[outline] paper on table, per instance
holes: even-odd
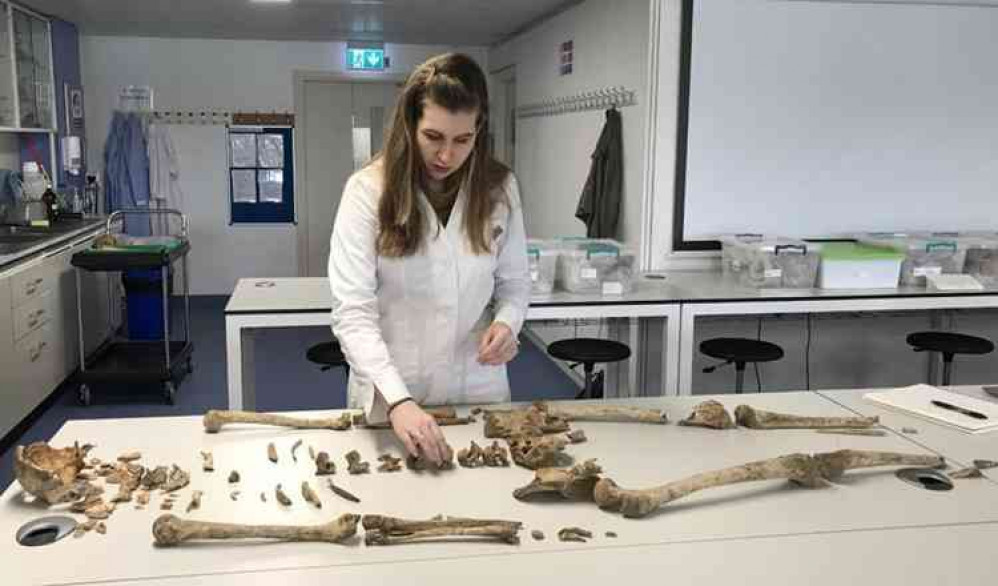
[[[864,399],[890,409],[901,411],[917,417],[937,422],[970,433],[983,433],[998,430],[998,404],[986,401],[923,384],[880,392],[867,393],[863,395]],[[985,414],[989,419],[981,420],[953,411],[932,405],[933,400],[945,402],[953,405]]]

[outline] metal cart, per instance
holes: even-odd
[[[103,247],[88,249],[74,254],[71,260],[76,276],[80,363],[78,399],[84,406],[91,403],[91,385],[105,383],[162,383],[165,402],[173,404],[177,387],[184,376],[193,372],[192,354],[193,346],[190,340],[190,316],[187,256],[190,249],[187,218],[175,209],[127,209],[113,212],[106,221],[106,235],[113,236],[116,225],[123,223],[126,215],[153,216],[165,219],[164,224],[169,223],[169,216],[177,216],[180,222],[180,233],[168,243]],[[81,270],[105,272],[117,272],[133,269],[157,269],[162,273],[163,339],[147,341],[131,340],[113,334],[89,356],[85,356],[81,290]],[[179,260],[182,272],[184,305],[183,340],[172,340],[170,326],[170,271],[174,263]],[[116,332],[113,322],[114,287],[109,287],[108,295],[110,330]]]

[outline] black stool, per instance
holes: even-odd
[[[991,353],[994,349],[994,344],[989,340],[974,336],[947,332],[925,331],[913,333],[907,336],[907,343],[917,352],[927,351],[941,353],[943,357],[943,385],[948,386],[951,380],[952,366],[954,355],[959,354],[966,354],[981,355]]]
[[[585,338],[574,338],[557,341],[549,345],[547,350],[550,355],[556,358],[575,363],[572,367],[582,364],[584,368],[584,387],[576,398],[603,398],[602,389],[594,389],[593,378],[594,365],[598,363],[610,363],[628,359],[632,352],[627,345],[609,340]]]
[[[782,348],[775,344],[761,340],[737,338],[715,338],[703,341],[700,345],[700,351],[708,356],[725,362],[721,365],[704,368],[703,372],[707,373],[712,372],[719,366],[734,363],[736,368],[736,381],[735,392],[739,394],[743,393],[745,367],[747,363],[754,363],[775,361],[781,359],[784,355]]]
[[[334,341],[320,343],[309,348],[306,353],[306,359],[321,366],[321,371],[326,371],[334,367],[343,367],[347,378],[349,378],[350,368],[346,359],[338,342]]]

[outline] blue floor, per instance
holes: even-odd
[[[227,297],[191,297],[191,338],[194,344],[194,372],[179,385],[175,405],[164,405],[160,387],[94,388],[93,405],[85,408],[77,403],[75,385],[67,383],[58,390],[59,396],[15,443],[20,444],[49,440],[67,420],[189,415],[200,415],[209,409],[226,407],[225,341],[224,311]],[[345,379],[341,368],[323,372],[304,358],[308,346],[330,339],[329,328],[288,328],[267,330],[257,336],[256,351],[257,409],[262,411],[322,409],[345,407]],[[570,398],[574,396],[577,387],[547,357],[542,349],[523,339],[520,354],[508,366],[513,401]],[[0,489],[5,489],[13,478],[12,448],[0,455]],[[82,444],[90,438],[79,438]]]

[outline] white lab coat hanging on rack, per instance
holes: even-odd
[[[147,143],[147,148],[149,160],[150,190],[152,198],[161,202],[162,207],[187,212],[183,192],[179,184],[180,171],[179,162],[176,151],[168,126],[154,121],[148,126]]]
[[[510,396],[506,367],[479,364],[477,358],[480,340],[493,321],[507,323],[515,336],[520,333],[529,300],[530,285],[522,211],[517,183],[511,173],[503,186],[511,206],[497,205],[491,220],[491,253],[473,254],[462,227],[467,196],[463,189],[459,194],[446,227],[436,230],[437,216],[423,194],[419,198],[430,227],[421,250],[405,258],[388,258],[377,255],[375,246],[378,230],[377,210],[382,192],[382,166],[376,163],[354,174],[346,184],[332,234],[328,271],[333,301],[332,328],[351,366],[348,394],[351,407],[363,409],[371,421],[384,421],[388,405],[410,396],[423,405],[507,402]]]

